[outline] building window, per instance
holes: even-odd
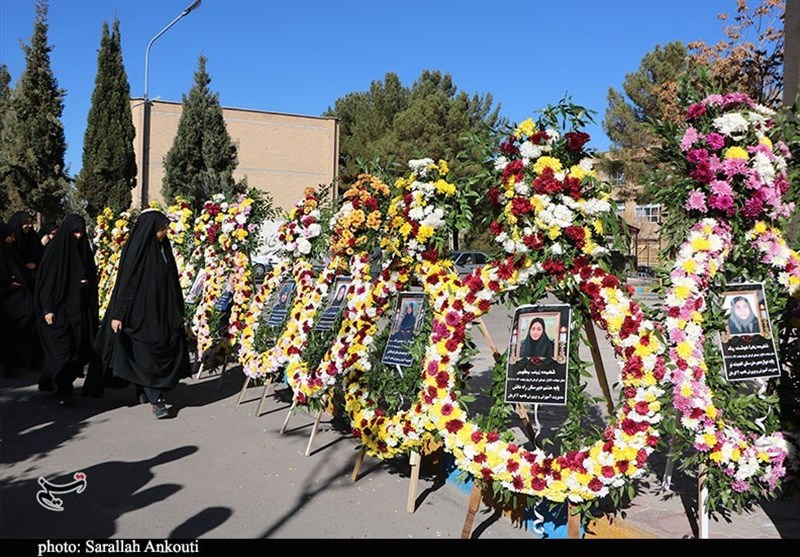
[[[649,222],[657,223],[660,222],[661,208],[661,204],[650,204],[646,205],[636,205],[636,219],[645,220]]]
[[[625,180],[626,180],[624,172],[615,172],[612,177],[612,181],[613,185],[619,187],[625,185]]]

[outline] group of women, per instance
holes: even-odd
[[[21,367],[42,367],[39,390],[54,392],[59,403],[66,404],[72,395],[74,379],[83,376],[88,364],[82,395],[101,396],[106,386],[136,384],[140,402],[149,401],[157,419],[169,416],[162,393],[174,387],[180,379],[191,374],[183,318],[183,297],[178,278],[178,271],[167,235],[168,218],[158,210],[145,210],[139,216],[122,251],[116,282],[103,321],[98,318],[98,277],[85,220],[77,214],[69,214],[55,230],[42,226],[38,236],[33,230],[31,216],[24,212],[15,213],[6,224],[0,223],[0,357],[6,371]]]

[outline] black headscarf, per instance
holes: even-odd
[[[188,351],[184,325],[184,302],[177,269],[169,239],[157,240],[156,232],[170,223],[168,219],[161,211],[147,210],[140,214],[122,251],[117,277],[109,305],[100,328],[98,347],[105,367],[113,369],[113,375],[140,385],[164,390],[174,387],[179,379],[190,375]],[[111,329],[111,320],[120,320],[124,325],[117,335]]]
[[[553,358],[554,354],[554,342],[547,336],[544,319],[537,317],[531,320],[527,333],[521,345],[519,354],[521,358],[540,357],[538,358],[547,357]],[[539,323],[542,328],[542,334],[537,341],[530,337],[530,331],[535,323]]]
[[[40,242],[47,235],[56,230],[57,230],[58,226],[54,223],[50,221],[43,221],[39,230],[38,231],[38,235]]]
[[[26,211],[18,211],[11,216],[8,223],[14,229],[15,243],[16,249],[24,265],[33,262],[38,267],[40,263],[43,251],[43,247],[37,234],[32,227],[26,233],[23,229],[23,224],[27,221],[32,221],[32,217]]]
[[[68,364],[82,364],[88,362],[98,323],[97,272],[86,231],[84,218],[76,214],[70,214],[63,221],[49,247],[43,255],[35,286],[34,306],[45,357],[45,368],[53,377]],[[43,316],[51,312],[55,315],[53,325],[46,324]],[[83,234],[79,240],[74,237],[73,231],[79,231]]]

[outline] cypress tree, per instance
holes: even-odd
[[[26,59],[26,67],[15,88],[5,118],[3,129],[3,148],[0,154],[0,187],[6,188],[13,208],[38,212],[51,219],[62,214],[62,198],[69,182],[64,166],[66,143],[61,120],[65,91],[60,89],[51,68],[50,55],[52,48],[47,43],[47,15],[48,5],[46,0],[39,0],[36,5],[36,14],[31,45],[23,45]]]
[[[3,151],[3,128],[6,114],[8,113],[8,106],[10,102],[11,90],[10,85],[11,77],[6,64],[0,64],[0,155]],[[9,201],[6,187],[0,187],[0,217],[7,217],[7,210],[9,207]]]
[[[113,31],[109,32],[109,25],[104,21],[98,55],[98,66],[93,94],[84,137],[82,167],[76,182],[79,195],[87,201],[87,212],[94,218],[104,207],[110,207],[117,213],[129,208],[132,200],[131,191],[136,183],[136,164],[133,143],[135,132],[130,109],[130,87],[123,63],[119,19],[113,21]]]
[[[242,191],[243,184],[234,183],[233,173],[238,163],[237,150],[226,129],[218,94],[211,91],[210,86],[211,79],[206,70],[206,57],[201,55],[194,77],[194,83],[188,95],[182,96],[182,111],[175,140],[164,161],[165,175],[162,187],[162,195],[169,203],[179,196],[191,201],[197,210],[214,193],[228,193]]]

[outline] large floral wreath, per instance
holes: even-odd
[[[598,183],[589,177],[592,169],[582,147],[590,138],[582,132],[567,132],[563,137],[553,129],[539,129],[532,120],[526,120],[501,146],[502,156],[496,160],[496,169],[502,172],[502,186],[490,190],[490,198],[504,209],[491,228],[507,255],[503,260],[484,267],[460,281],[441,265],[428,265],[423,283],[434,310],[433,336],[424,361],[425,384],[416,408],[427,415],[425,427],[439,435],[455,458],[457,466],[481,479],[496,481],[511,491],[544,497],[552,501],[586,501],[605,496],[612,488],[621,487],[627,479],[638,476],[658,440],[657,424],[661,421],[660,382],[666,374],[661,345],[654,324],[646,318],[637,304],[629,299],[618,279],[590,260],[606,255],[602,237],[605,223],[613,222],[613,211]],[[600,441],[559,456],[523,449],[519,444],[504,442],[498,432],[482,430],[467,419],[467,412],[460,401],[454,363],[463,347],[464,337],[472,321],[487,311],[500,292],[523,286],[540,277],[552,277],[582,293],[588,300],[592,318],[606,331],[622,369],[621,385],[625,400]]]
[[[98,293],[100,318],[102,318],[110,301],[117,274],[121,252],[130,231],[131,223],[136,217],[136,212],[124,211],[116,216],[111,208],[106,207],[97,217],[93,243],[95,247],[95,260],[98,271]]]
[[[359,301],[356,296],[362,295],[365,290],[364,270],[369,268],[369,256],[377,246],[384,223],[386,207],[389,200],[389,188],[378,178],[367,174],[359,176],[357,181],[344,193],[342,205],[331,219],[331,263],[325,272],[335,274],[327,276],[323,273],[313,291],[309,302],[301,305],[296,321],[289,322],[288,329],[293,333],[288,352],[286,374],[288,382],[298,403],[305,404],[333,385],[339,375],[327,373],[332,353],[339,352],[338,339],[347,336],[348,327],[343,325],[332,346],[323,357],[323,364],[310,370],[304,351],[307,340],[313,333],[314,320],[321,300],[341,263],[350,260],[347,266],[352,276],[352,281],[347,293],[344,322],[350,324],[349,316],[353,314]]]
[[[288,277],[292,276],[296,284],[296,293],[289,315],[289,323],[296,321],[307,298],[315,299],[311,305],[318,305],[322,295],[311,295],[318,283],[315,279],[311,258],[322,252],[325,239],[321,219],[320,196],[315,188],[306,188],[304,195],[291,210],[286,221],[279,227],[279,260],[238,321],[237,327],[242,333],[239,338],[238,359],[246,376],[253,378],[265,377],[278,371],[286,362],[288,352],[293,336],[286,334],[286,329],[274,339],[274,344],[265,350],[259,350],[256,339],[260,328],[266,326],[262,323],[264,307],[277,287]],[[331,272],[327,269],[322,274],[327,277]]]
[[[725,409],[714,403],[714,394],[708,383],[707,343],[705,330],[708,291],[724,285],[724,276],[774,276],[784,295],[797,296],[800,285],[800,257],[786,245],[774,223],[791,214],[795,207],[783,200],[789,186],[786,171],[789,152],[783,141],[772,142],[768,136],[773,124],[774,112],[756,103],[744,94],[735,94],[711,95],[687,108],[685,132],[679,142],[667,139],[664,159],[681,179],[662,195],[673,213],[668,228],[678,228],[678,224],[695,221],[682,245],[670,274],[671,285],[667,293],[665,309],[670,345],[670,358],[675,368],[672,373],[674,405],[691,443],[709,464],[714,487],[710,500],[710,509],[738,507],[758,497],[774,494],[778,483],[785,474],[792,448],[781,431],[764,431],[765,426],[732,421]],[[771,430],[778,425],[773,419]]]

